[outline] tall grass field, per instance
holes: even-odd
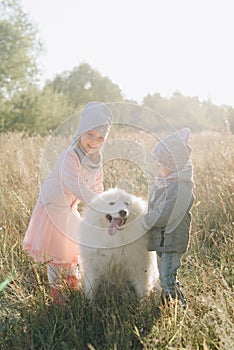
[[[1,205],[0,218],[0,350],[26,349],[67,350],[123,350],[140,349],[151,350],[155,349],[218,350],[231,350],[234,346],[234,222],[233,214],[234,170],[234,148],[233,136],[228,134],[211,133],[192,135],[191,143],[193,148],[192,157],[194,168],[195,194],[196,200],[192,209],[193,219],[190,246],[183,258],[183,264],[179,272],[179,278],[185,292],[189,306],[187,310],[181,309],[180,305],[167,309],[161,307],[159,294],[155,292],[142,300],[138,300],[131,288],[118,289],[114,287],[110,289],[103,287],[93,304],[89,303],[81,290],[75,293],[67,289],[69,305],[61,309],[53,304],[50,298],[45,265],[35,263],[22,249],[22,242],[32,211],[37,199],[39,189],[41,160],[48,138],[36,136],[28,137],[18,133],[10,133],[0,135],[0,201]],[[146,198],[146,194],[143,175],[124,160],[118,167],[117,160],[106,164],[104,168],[105,188],[113,186],[122,178],[130,177],[134,184],[135,194]]]

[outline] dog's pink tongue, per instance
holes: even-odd
[[[108,228],[108,233],[113,236],[114,235],[116,234],[118,226],[121,224],[122,220],[123,219],[117,218],[112,218],[112,219]]]

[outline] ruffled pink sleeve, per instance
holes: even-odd
[[[95,182],[94,186],[91,187],[91,190],[98,194],[103,192],[104,191],[103,180],[103,171],[101,167],[100,169],[97,173],[96,175]]]
[[[61,177],[65,192],[67,188],[77,199],[85,203],[90,202],[96,193],[100,193],[103,192],[103,175],[101,169],[97,174],[91,175],[85,177],[84,172],[81,166],[80,161],[76,154],[70,150],[65,155],[61,170]]]

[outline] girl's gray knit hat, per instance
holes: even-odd
[[[190,128],[184,128],[176,131],[175,133],[171,134],[164,139],[159,142],[153,150],[153,157],[157,162],[174,171],[180,170],[184,168],[189,159],[190,155],[192,149],[189,144],[190,132]]]
[[[112,113],[110,108],[105,104],[101,102],[88,102],[90,103],[86,104],[81,115],[81,117],[77,132],[75,137],[76,141],[81,135],[90,130],[97,130],[105,137],[106,137],[110,129],[112,121]]]

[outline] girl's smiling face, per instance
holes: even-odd
[[[87,154],[91,154],[95,153],[100,150],[101,146],[102,147],[105,140],[102,133],[101,133],[97,130],[91,130],[81,135],[80,140],[80,144],[81,146]]]

